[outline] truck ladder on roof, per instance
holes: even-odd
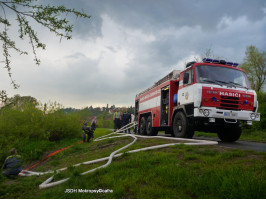
[[[171,80],[177,80],[179,78],[180,74],[180,70],[174,70],[168,74],[164,77],[158,81],[154,83],[154,85],[143,91],[136,95],[137,97],[143,94],[157,86],[160,85],[165,82]]]

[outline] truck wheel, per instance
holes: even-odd
[[[146,125],[146,129],[147,135],[152,136],[156,136],[158,133],[158,131],[153,128],[152,125],[152,118],[150,115],[147,119]]]
[[[192,138],[194,134],[194,131],[193,126],[189,126],[189,125],[188,121],[183,112],[179,112],[175,115],[173,123],[173,129],[174,135],[175,137],[186,138]]]
[[[221,141],[226,142],[233,142],[237,141],[240,137],[242,132],[241,128],[239,125],[237,126],[226,127],[221,130],[218,131],[218,136]]]
[[[140,121],[140,124],[139,128],[140,130],[139,131],[141,135],[146,135],[146,121],[144,117],[142,117]]]

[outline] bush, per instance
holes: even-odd
[[[257,97],[259,104],[258,114],[259,112],[260,114],[260,121],[258,122],[254,122],[251,128],[251,130],[265,130],[266,128],[266,93],[261,91],[259,92],[257,92]]]
[[[260,113],[260,121],[258,122],[253,122],[253,125],[251,126],[244,127],[245,131],[245,133],[250,132],[252,132],[256,130],[266,130],[266,93],[261,91],[259,92],[257,92],[257,99],[259,103],[258,113]]]
[[[261,113],[261,117],[260,122],[256,124],[256,128],[259,129],[264,129],[265,131],[266,127],[266,92],[260,92],[256,93],[258,94],[259,107],[258,112]]]
[[[55,109],[46,114],[29,101],[22,106],[18,107],[12,106],[6,106],[0,110],[0,154],[1,152],[0,160],[2,161],[10,154],[9,151],[12,147],[20,147],[23,149],[20,144],[24,144],[26,151],[21,150],[30,158],[35,159],[43,152],[37,152],[39,148],[27,148],[27,142],[34,140],[38,141],[35,146],[43,143],[40,141],[56,141],[60,140],[64,138],[69,138],[80,137],[81,130],[80,119],[78,115],[74,113],[72,114],[67,114],[60,110],[55,108]]]
[[[48,137],[50,141],[56,141],[66,137],[74,137],[80,135],[81,129],[80,119],[78,115],[74,113],[72,114],[67,114],[62,111],[56,111],[58,112],[48,114],[45,118],[43,126],[44,126]]]
[[[106,112],[101,114],[98,117],[97,127],[102,128],[113,128],[114,125],[113,124],[112,116]]]

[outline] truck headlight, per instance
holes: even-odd
[[[209,110],[205,109],[204,111],[203,109],[203,114],[205,117],[209,116],[210,113]]]
[[[251,113],[250,116],[251,119],[254,120],[255,120],[256,116],[255,113]]]

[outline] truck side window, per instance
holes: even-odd
[[[188,85],[192,83],[193,81],[193,76],[192,69],[184,73],[184,80],[183,81],[184,85]]]

